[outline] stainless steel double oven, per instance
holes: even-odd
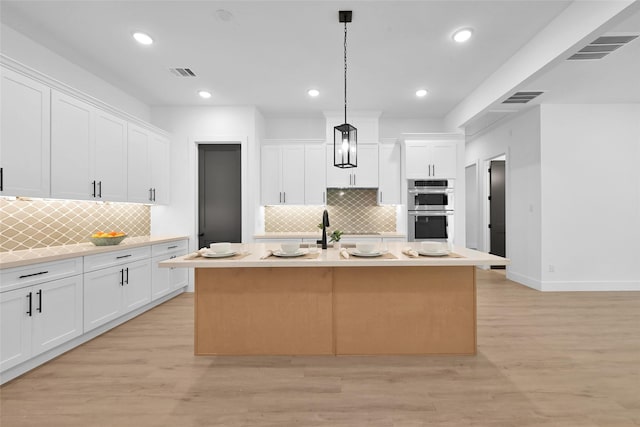
[[[408,210],[408,233],[409,241],[447,241],[453,238],[454,192],[454,180],[449,179],[437,180],[416,180],[408,180]]]

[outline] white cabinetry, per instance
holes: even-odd
[[[128,129],[128,200],[132,202],[169,204],[169,176],[170,162],[169,141],[165,138],[139,126],[129,124]]]
[[[357,168],[339,168],[334,166],[333,159],[333,146],[328,144],[326,156],[327,160],[326,166],[327,168],[327,187],[332,188],[378,188],[378,144],[361,144],[359,143],[357,147]]]
[[[83,331],[82,312],[83,278],[79,269],[74,276],[45,281],[51,267],[56,268],[55,262],[28,267],[30,269],[10,269],[17,272],[17,280],[29,279],[23,283],[36,283],[32,285],[0,293],[0,372],[8,369],[81,335]],[[16,287],[18,282],[13,283],[3,283],[3,288]],[[32,278],[42,277],[42,284]],[[3,279],[8,277],[3,274]]]
[[[323,142],[318,144],[305,144],[305,204],[310,205],[322,205],[326,204],[326,177],[325,154],[326,148]]]
[[[187,240],[154,245],[152,247],[152,300],[155,300],[173,291],[188,285],[188,269],[180,268],[159,268],[158,263],[162,261],[186,254],[188,249],[188,245]]]
[[[140,307],[151,301],[151,282],[150,257],[151,251],[149,247],[145,247],[85,257],[84,269],[85,273],[84,312],[84,328],[86,332],[117,318],[136,308]]]
[[[262,205],[305,204],[305,148],[303,144],[264,144],[262,148],[261,166],[262,200]]]
[[[406,179],[422,179],[426,178],[455,179],[456,177],[457,163],[456,158],[457,144],[453,141],[405,141],[405,153]]]
[[[379,146],[379,185],[378,200],[379,204],[401,204],[401,146],[397,143],[386,143]]]
[[[126,139],[126,122],[112,115],[97,109],[91,105],[75,98],[53,90],[52,96],[51,129],[51,195],[58,198],[88,200],[126,201],[127,158]]]
[[[1,71],[0,92],[0,195],[39,197],[50,197],[50,88],[34,80],[2,67]]]

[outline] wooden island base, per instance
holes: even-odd
[[[196,268],[195,355],[333,355],[432,354],[476,354],[476,295],[474,266],[393,267],[220,268]]]

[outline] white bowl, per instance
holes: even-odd
[[[228,242],[221,242],[217,243],[214,243],[210,244],[210,249],[215,253],[221,254],[230,252],[231,246],[232,245]]]
[[[426,242],[421,242],[421,250],[424,252],[442,252],[446,251],[449,247],[444,243],[440,242],[424,241]]]
[[[287,243],[283,243],[281,244],[281,248],[284,253],[290,254],[295,253],[299,250],[300,246],[300,243],[296,243],[288,242]]]
[[[376,247],[376,243],[366,242],[357,242],[356,244],[356,248],[358,252],[363,253],[371,253],[375,251]]]

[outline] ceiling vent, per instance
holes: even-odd
[[[174,75],[177,77],[196,77],[196,75],[191,69],[187,68],[170,68],[169,71]]]
[[[621,47],[630,42],[638,37],[638,35],[612,35],[608,36],[601,36],[568,58],[568,60],[596,60],[601,59]]]
[[[504,104],[524,104],[534,99],[545,92],[539,91],[524,91],[522,92],[517,92],[502,102]]]

